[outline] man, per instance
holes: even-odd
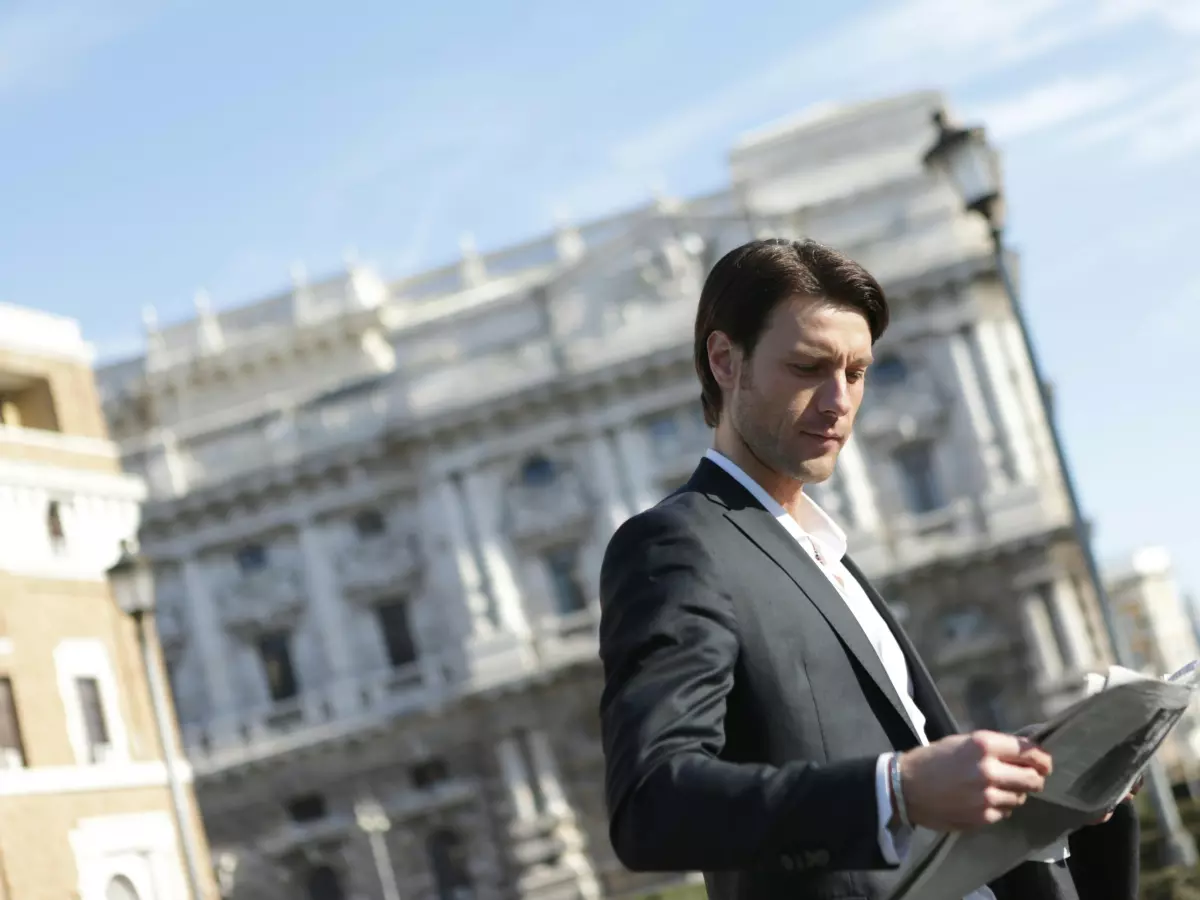
[[[702,291],[695,325],[695,358],[706,421],[716,429],[713,447],[682,489],[618,528],[602,566],[600,651],[606,678],[601,707],[611,839],[619,859],[633,871],[703,871],[713,900],[884,898],[889,892],[914,824],[947,831],[998,822],[1040,790],[1053,762],[1025,738],[983,731],[961,735],[920,658],[885,604],[845,552],[845,534],[802,490],[830,477],[864,395],[874,345],[888,324],[888,306],[878,282],[857,263],[812,241],[764,240],[735,249],[716,264]],[[1109,824],[1094,826],[1070,861],[1028,862],[970,900],[1133,899],[1136,882],[1136,829],[1127,808]],[[1094,870],[1103,873],[1077,892],[1070,873]]]

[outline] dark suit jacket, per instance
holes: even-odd
[[[600,650],[606,680],[601,709],[611,839],[619,860],[636,871],[703,871],[713,900],[840,900],[885,898],[895,877],[878,848],[875,769],[878,754],[915,747],[920,743],[877,654],[840,595],[808,555],[755,499],[719,467],[705,459],[682,490],[621,525],[608,546],[602,569]],[[880,597],[848,558],[846,563],[894,632],[908,659],[916,702],[927,717],[926,732],[931,742],[958,729],[913,646]],[[1025,864],[993,886],[999,900],[1055,900],[1074,896],[1066,866]],[[1116,891],[1083,895],[1082,900],[1133,900],[1133,894]]]

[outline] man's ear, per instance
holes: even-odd
[[[724,332],[714,330],[708,337],[706,346],[709,365],[718,384],[724,391],[731,390],[737,382],[742,361],[741,352]]]

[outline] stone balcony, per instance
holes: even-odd
[[[573,473],[569,473],[546,487],[516,487],[510,491],[508,499],[508,529],[514,540],[527,544],[545,544],[573,538],[585,530],[594,512],[592,505],[578,478]]]
[[[392,593],[407,593],[422,573],[423,563],[419,542],[415,534],[404,538],[385,534],[359,540],[345,548],[335,564],[343,593],[349,599],[362,602],[370,602]]]
[[[222,623],[228,630],[241,634],[250,634],[293,627],[307,603],[303,576],[296,566],[275,563],[259,570],[241,575],[219,589],[215,594]]]
[[[181,729],[188,757],[199,776],[211,776],[223,770],[248,765],[267,764],[276,757],[326,741],[348,738],[368,727],[426,709],[445,698],[446,688],[437,655],[428,655],[412,665],[356,675],[308,690],[284,702],[263,704],[204,722],[182,724]]]

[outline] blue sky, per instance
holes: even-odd
[[[1022,253],[1025,297],[1084,497],[1106,558],[1147,542],[1169,546],[1187,586],[1200,592],[1200,494],[1193,461],[1200,445],[1200,376],[1187,359],[1200,325],[1200,272],[1193,263],[1200,193],[1200,0],[905,0],[827,3],[695,0],[569,4],[548,0],[443,4],[105,0],[0,0],[0,299],[78,317],[104,357],[137,347],[142,306],[153,303],[164,322],[189,315],[193,291],[205,287],[221,308],[285,287],[295,260],[316,276],[337,268],[349,247],[393,276],[451,259],[465,230],[486,250],[549,228],[557,212],[583,218],[646,199],[654,186],[685,195],[722,184],[727,147],[739,132],[819,102],[869,98],[908,88],[942,87],[963,116],[985,120],[1006,155],[1012,242]]]

